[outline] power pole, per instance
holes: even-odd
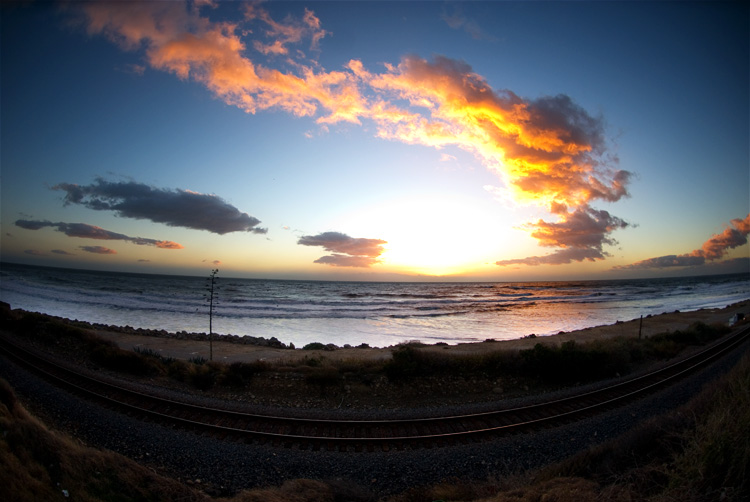
[[[209,337],[210,353],[209,360],[212,361],[213,357],[212,343],[213,339],[212,320],[214,310],[215,300],[218,300],[218,279],[216,276],[218,273],[218,268],[211,271],[207,285],[207,300],[209,303]]]

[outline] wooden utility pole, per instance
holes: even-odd
[[[638,338],[641,339],[642,332],[643,316],[643,315],[640,316],[639,329]]]
[[[213,269],[209,277],[209,281],[207,285],[207,300],[209,303],[209,339],[210,351],[209,360],[212,361],[213,357],[212,343],[213,339],[212,324],[212,319],[214,310],[215,300],[217,300],[218,290],[217,277],[218,269]]]

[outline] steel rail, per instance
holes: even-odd
[[[0,337],[0,351],[14,358],[45,377],[75,391],[128,411],[191,428],[209,430],[216,434],[286,443],[297,443],[304,447],[326,443],[342,447],[411,444],[453,441],[556,423],[634,398],[680,377],[710,362],[744,342],[750,332],[750,326],[738,330],[699,352],[665,367],[631,379],[588,392],[560,399],[519,407],[467,414],[406,419],[364,420],[303,418],[247,413],[203,406],[164,398],[136,391],[89,376],[56,363]],[[247,426],[257,426],[253,429],[216,424],[224,421],[240,421]],[[299,429],[314,429],[315,435],[298,433]],[[185,418],[185,414],[203,416],[204,421],[193,418]],[[380,434],[362,435],[364,430]],[[414,433],[402,433],[411,429]],[[133,404],[133,400],[144,404]]]

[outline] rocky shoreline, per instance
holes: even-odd
[[[101,337],[114,342],[123,349],[130,350],[136,347],[155,351],[166,356],[187,360],[196,357],[209,358],[209,337],[212,341],[214,359],[228,363],[238,361],[249,362],[261,360],[268,362],[318,357],[341,360],[349,359],[366,360],[390,358],[395,347],[371,347],[365,343],[354,346],[339,347],[324,340],[301,347],[285,343],[275,338],[215,334],[210,337],[207,333],[171,332],[164,330],[152,330],[127,326],[115,326],[55,318],[92,331]],[[572,340],[578,343],[617,337],[644,337],[685,328],[695,322],[727,324],[732,316],[741,313],[750,313],[750,299],[726,307],[684,312],[674,312],[618,322],[550,336],[532,336],[511,340],[471,342],[450,345],[446,344],[418,344],[420,350],[460,355],[478,354],[498,350],[522,350],[532,348],[537,344],[558,345]]]

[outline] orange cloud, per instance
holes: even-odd
[[[322,29],[320,21],[311,10],[306,9],[302,21],[297,21],[293,19],[287,19],[285,23],[279,23],[272,19],[267,11],[255,4],[250,3],[245,6],[245,19],[250,20],[257,19],[265,23],[268,27],[265,31],[266,37],[271,38],[270,42],[255,40],[253,44],[255,49],[264,54],[285,55],[289,53],[287,45],[298,43],[307,35],[311,38],[311,48],[316,49],[321,39],[330,33]]]
[[[671,267],[696,266],[702,265],[709,261],[717,260],[723,257],[732,249],[748,243],[747,236],[750,232],[750,214],[743,219],[732,219],[729,226],[720,234],[714,235],[702,244],[700,249],[694,250],[690,253],[679,255],[669,255],[646,259],[632,264],[614,267],[619,270],[634,269],[664,268]]]
[[[155,244],[156,247],[163,249],[182,249],[185,247],[180,244],[172,241],[157,241]]]
[[[731,249],[747,243],[747,236],[750,231],[750,213],[744,220],[738,219],[734,219],[730,222],[733,227],[728,227],[720,234],[713,236],[703,244],[700,250],[693,251],[693,254],[704,257],[709,260],[715,260],[722,257]]]
[[[465,63],[439,56],[432,62],[413,56],[406,56],[398,66],[386,65],[387,71],[381,74],[370,73],[359,60],[349,61],[344,71],[318,72],[303,64],[296,64],[300,74],[285,73],[258,65],[245,56],[246,47],[235,24],[211,21],[200,14],[199,9],[172,2],[165,5],[158,3],[97,3],[84,5],[90,32],[106,34],[129,49],[145,45],[147,58],[152,67],[201,82],[226,102],[252,113],[262,109],[279,108],[298,116],[322,115],[316,119],[321,124],[344,122],[359,123],[365,118],[376,121],[379,137],[437,147],[454,145],[476,154],[502,176],[513,199],[548,206],[557,202],[576,208],[595,199],[615,201],[627,194],[628,172],[606,168],[602,120],[590,116],[567,96],[544,97],[534,101],[524,100],[510,91],[495,91]],[[303,21],[275,22],[264,9],[251,3],[246,9],[246,21],[260,20],[268,27],[264,35],[273,38],[279,49],[301,41],[304,35],[319,39],[325,32],[312,11],[306,10]]]
[[[298,116],[314,116],[321,107],[332,111],[331,116],[322,120],[330,122],[346,121],[357,122],[356,115],[349,110],[358,100],[356,88],[347,82],[351,78],[342,72],[316,73],[308,66],[299,64],[303,75],[299,76],[259,66],[245,56],[246,46],[237,33],[238,26],[232,23],[214,22],[200,15],[199,5],[189,9],[185,4],[176,2],[131,2],[127,3],[91,3],[83,6],[89,32],[104,34],[128,50],[145,47],[147,61],[154,68],[170,72],[183,79],[191,78],[202,83],[226,103],[240,108],[250,113],[271,108],[279,108]],[[303,36],[311,36],[313,49],[328,32],[320,28],[320,20],[307,9],[302,22],[276,23],[262,7],[250,5],[247,9],[246,20],[259,20],[268,25],[265,35],[278,38],[267,45],[256,40],[255,48],[266,54],[288,54],[287,45],[299,42]]]
[[[495,90],[466,63],[437,55],[432,62],[415,56],[405,56],[397,66],[386,64],[386,72],[372,73],[354,58],[340,71],[325,71],[290,47],[308,38],[313,49],[327,33],[314,13],[306,8],[302,20],[290,18],[278,23],[258,4],[247,4],[242,24],[212,21],[201,13],[201,4],[165,3],[112,3],[83,4],[89,33],[103,33],[129,50],[144,48],[149,66],[200,82],[224,102],[250,113],[268,109],[280,109],[299,117],[314,117],[321,126],[343,122],[361,124],[364,119],[375,122],[379,138],[441,148],[452,145],[472,153],[501,178],[503,198],[519,203],[539,205],[556,215],[557,221],[526,225],[543,246],[562,240],[583,215],[593,215],[590,205],[595,200],[614,202],[627,195],[630,172],[616,168],[617,160],[608,156],[602,118],[593,117],[564,94],[527,100],[508,90]],[[586,259],[603,259],[602,245],[612,243],[609,232],[627,226],[622,222],[607,226],[603,234],[595,224],[588,238]],[[261,65],[247,57],[247,45],[256,49],[260,56],[284,56],[292,72],[284,72]],[[260,25],[261,29],[247,29],[246,25]]]
[[[440,57],[431,62],[409,55],[396,67],[389,66],[387,74],[366,77],[374,89],[393,94],[399,99],[408,101],[412,107],[421,108],[422,113],[395,113],[392,107],[381,113],[372,108],[371,117],[379,123],[382,137],[438,147],[454,145],[478,155],[503,178],[513,200],[549,206],[555,203],[579,208],[595,199],[615,201],[628,194],[626,188],[630,172],[608,168],[603,157],[605,143],[603,121],[590,116],[567,96],[544,97],[534,101],[524,100],[510,91],[495,91],[465,63]]]

